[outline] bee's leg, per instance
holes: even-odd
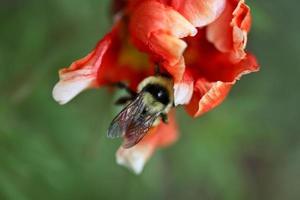
[[[165,124],[168,124],[168,118],[167,114],[163,113],[161,113],[160,116],[162,120]]]
[[[117,82],[112,85],[121,89],[125,89],[130,95],[130,96],[134,97],[138,94],[137,93],[128,87],[125,83],[121,82]]]
[[[122,97],[121,97],[115,101],[115,105],[124,105],[128,103],[133,100],[134,97],[132,96],[124,96]]]

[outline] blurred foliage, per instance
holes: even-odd
[[[254,19],[253,29],[250,35],[249,50],[257,55],[262,68],[260,72],[242,78],[222,105],[213,111],[200,118],[192,119],[181,110],[177,114],[180,127],[181,137],[177,144],[157,152],[147,165],[141,176],[136,176],[116,164],[114,154],[121,141],[106,140],[105,134],[109,123],[116,111],[112,104],[112,97],[108,95],[105,90],[93,90],[82,94],[68,105],[61,107],[51,98],[51,90],[57,79],[57,70],[62,66],[66,66],[72,61],[85,55],[109,29],[112,20],[109,14],[109,0],[43,0],[1,0],[0,5],[0,200],[57,199],[201,199],[205,200],[220,199],[228,200],[241,199],[245,200],[249,199],[296,200],[300,199],[300,149],[299,106],[300,42],[299,13],[297,9],[300,5],[299,1],[291,0],[287,3],[282,1],[248,1],[252,8]]]

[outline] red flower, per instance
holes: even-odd
[[[114,26],[111,31],[99,42],[94,50],[85,57],[72,63],[70,67],[60,70],[60,80],[54,88],[53,93],[54,99],[60,103],[65,104],[82,91],[89,88],[98,88],[117,81],[127,81],[132,89],[136,90],[138,83],[148,76],[152,75],[155,63],[159,63],[174,79],[174,91],[175,105],[185,105],[187,112],[194,117],[199,116],[220,104],[225,98],[231,88],[242,75],[259,70],[255,57],[245,51],[247,40],[247,35],[250,29],[251,21],[250,8],[241,0],[128,0],[115,2],[115,7],[118,12]],[[171,119],[168,125],[162,123],[150,130],[140,143],[129,149],[120,148],[117,153],[117,163],[131,167],[136,173],[140,173],[146,161],[157,147],[172,143],[177,137],[177,131],[174,116],[174,110],[169,114]]]

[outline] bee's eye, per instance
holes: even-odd
[[[164,92],[162,91],[158,91],[157,96],[158,98],[162,98],[164,96]]]
[[[151,84],[147,85],[144,89],[144,91],[148,92],[158,101],[166,105],[169,103],[169,98],[168,91],[163,87],[157,84]]]

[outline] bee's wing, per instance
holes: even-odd
[[[113,138],[124,136],[124,140],[123,147],[126,148],[130,148],[136,144],[142,139],[152,126],[155,121],[159,115],[159,113],[152,113],[143,112],[146,106],[145,105],[142,98],[143,94],[142,93],[138,95],[136,99],[129,104],[114,118],[109,128],[108,133],[108,137]]]
[[[152,126],[154,122],[158,117],[159,115],[159,113],[155,113],[151,114],[147,113],[143,113],[139,115],[139,117],[131,121],[130,125],[129,126],[126,131],[124,139],[123,146],[125,148],[129,148],[133,146],[139,142],[142,139]]]
[[[115,138],[120,137],[125,135],[127,129],[133,120],[142,113],[145,106],[142,100],[142,96],[140,95],[138,95],[135,99],[124,108],[112,121],[108,130],[107,136],[110,138]]]

